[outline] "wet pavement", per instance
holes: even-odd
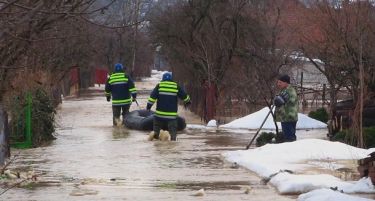
[[[111,105],[105,101],[105,97],[95,96],[88,96],[81,98],[64,100],[58,113],[58,120],[57,139],[48,146],[26,150],[12,150],[13,155],[19,155],[11,165],[10,169],[34,170],[38,177],[38,182],[26,185],[21,188],[13,188],[0,196],[0,200],[18,201],[23,200],[44,200],[48,201],[59,200],[213,200],[276,200],[280,201],[295,200],[297,195],[285,196],[279,195],[272,186],[262,184],[261,178],[247,170],[225,161],[221,155],[222,151],[244,149],[252,135],[248,132],[233,133],[222,131],[199,129],[186,129],[178,134],[178,142],[147,141],[148,132],[112,127],[112,118]],[[141,95],[138,100],[141,106],[145,106],[147,97]],[[194,195],[203,187],[205,195],[198,197]],[[133,104],[131,110],[140,109],[137,105]],[[194,119],[200,121],[192,114],[187,120]],[[188,116],[188,111],[182,113]]]

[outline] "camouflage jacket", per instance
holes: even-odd
[[[276,121],[279,122],[293,122],[298,121],[298,99],[296,91],[290,84],[288,87],[282,90],[281,89],[280,95],[284,97],[286,97],[286,103],[280,107],[276,107],[275,111]]]

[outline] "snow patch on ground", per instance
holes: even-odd
[[[277,188],[280,193],[285,194],[307,193],[310,191],[323,188],[326,189],[334,188],[345,193],[375,193],[375,189],[369,178],[363,178],[358,181],[344,181],[332,175],[322,174],[318,172],[316,174],[308,173],[304,174],[304,171],[315,167],[324,168],[331,168],[336,166],[324,166],[315,161],[327,161],[350,160],[352,161],[367,157],[371,153],[375,151],[375,148],[369,149],[361,149],[342,143],[316,139],[306,139],[288,143],[274,144],[269,144],[253,149],[247,150],[229,151],[222,154],[228,161],[238,164],[256,173],[262,177],[268,178],[270,183]],[[310,200],[318,201],[322,200],[326,201],[325,197],[323,194],[321,198],[317,197]],[[326,196],[340,195],[342,194],[331,194],[331,191],[321,191],[330,193]],[[309,199],[300,196],[299,200],[304,201]],[[358,196],[351,200],[359,199]],[[309,195],[314,196],[315,194]]]
[[[264,108],[256,112],[235,120],[227,124],[225,124],[218,127],[222,128],[232,128],[253,129],[257,129],[259,128],[269,112],[269,108],[268,107],[264,107]],[[327,124],[311,118],[301,113],[298,113],[297,129],[318,129],[327,128]],[[273,120],[272,115],[269,115],[264,125],[263,124],[263,129],[271,130],[275,130],[276,128]],[[281,128],[281,125],[278,121],[278,127]]]
[[[217,121],[215,120],[211,120],[207,123],[207,127],[217,127]]]

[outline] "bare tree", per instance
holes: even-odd
[[[127,50],[120,45],[115,49],[110,48],[120,38],[120,44],[127,44],[134,39],[128,30],[135,24],[141,24],[140,20],[127,22],[110,20],[105,16],[115,5],[116,0],[87,0],[69,1],[63,0],[51,1],[37,0],[17,1],[0,1],[0,105],[7,105],[4,103],[11,103],[10,99],[12,94],[16,96],[26,91],[31,91],[36,88],[40,88],[50,93],[52,89],[58,87],[59,82],[68,74],[72,67],[80,67],[81,71],[85,71],[87,76],[86,83],[90,84],[90,73],[94,67],[106,64],[103,54],[103,50],[111,49],[105,58],[111,58],[110,62],[116,62],[125,57],[131,58],[132,52],[123,52]],[[142,65],[148,69],[152,58],[152,52],[142,49],[136,52],[142,53],[144,58],[138,60],[137,65]],[[142,46],[149,46],[148,39],[146,33],[142,32],[137,40]],[[125,9],[121,13],[125,17],[129,15]],[[143,72],[140,67],[138,72]],[[114,38],[115,34],[120,37]],[[128,58],[129,63],[133,62]]]
[[[369,1],[360,1],[356,2],[350,1],[340,1],[339,4],[333,4],[328,1],[320,1],[312,5],[311,9],[314,19],[320,19],[314,21],[316,30],[318,30],[318,35],[312,36],[306,33],[301,45],[305,53],[309,55],[310,59],[321,72],[326,75],[331,89],[331,114],[334,113],[337,96],[337,90],[342,87],[346,87],[353,97],[354,105],[354,110],[352,114],[352,126],[358,147],[364,147],[362,129],[362,117],[363,105],[371,96],[368,87],[372,82],[374,59],[374,51],[370,44],[375,40],[374,24],[374,5]],[[323,66],[313,62],[312,58],[318,58],[322,60],[324,64]]]
[[[287,71],[286,65],[289,61],[287,55],[291,52],[283,44],[278,42],[283,31],[281,24],[286,6],[283,6],[283,2],[269,0],[265,1],[227,0],[225,1],[188,1],[169,4],[161,6],[154,14],[151,23],[151,32],[155,39],[161,46],[168,59],[175,74],[187,82],[189,77],[194,77],[194,80],[189,80],[191,84],[190,88],[195,96],[194,111],[201,115],[207,121],[213,118],[217,110],[223,110],[234,102],[238,104],[245,102],[249,108],[255,104],[269,103],[270,96],[274,93],[272,87],[274,78],[280,70]]]

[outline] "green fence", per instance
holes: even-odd
[[[26,104],[21,104],[23,103],[19,100],[18,99],[19,106],[21,111],[23,110],[24,112],[20,112],[18,116],[18,117],[15,118],[16,124],[15,128],[13,131],[14,136],[13,139],[14,142],[11,143],[11,146],[15,148],[22,148],[20,149],[31,148],[33,145],[32,141],[31,122],[32,101],[32,97],[31,93],[27,93],[26,98]]]

